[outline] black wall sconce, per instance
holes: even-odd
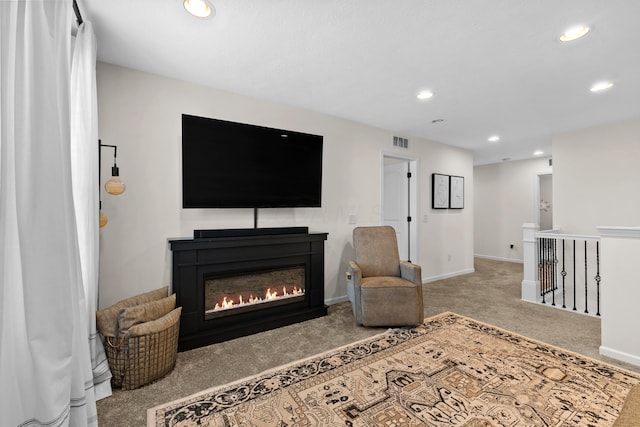
[[[117,156],[117,146],[113,145],[102,144],[100,139],[99,142],[99,186],[100,188],[101,170],[101,151],[103,147],[114,148],[114,163],[112,169],[112,176],[105,184],[105,189],[109,194],[116,195],[122,194],[125,190],[125,185],[119,176],[119,169],[116,162]],[[101,195],[99,198],[100,202],[99,224],[102,229],[107,223],[107,218],[101,209]]]

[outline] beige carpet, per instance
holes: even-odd
[[[410,329],[393,329],[369,339],[227,385],[212,389],[148,410],[148,426],[442,426],[492,427],[507,426],[612,426],[630,388],[640,382],[640,375],[453,313],[445,313],[425,320],[424,325]]]
[[[135,390],[114,390],[113,395],[97,402],[99,426],[104,427],[139,427],[147,425],[147,409],[216,386],[221,386],[285,364],[311,357],[382,333],[387,328],[367,328],[356,325],[349,301],[329,306],[329,315],[304,322],[180,353],[174,370],[161,380]],[[526,302],[520,300],[520,291],[523,274],[523,264],[475,258],[475,273],[458,276],[425,284],[423,289],[425,318],[447,312],[454,312],[611,364],[640,373],[640,367],[628,364],[600,355],[600,319],[574,312]],[[627,332],[633,335],[634,327]]]

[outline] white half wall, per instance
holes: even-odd
[[[474,231],[475,235],[474,244],[475,255],[486,258],[519,262],[523,262],[523,248],[522,227],[523,223],[535,223],[538,206],[536,202],[537,192],[537,178],[539,173],[550,173],[549,157],[529,160],[511,161],[501,163],[478,166],[474,167],[474,186],[475,190],[474,199]],[[509,248],[512,243],[514,248]]]
[[[640,257],[640,227],[601,226],[597,228],[601,238],[601,273],[603,280],[601,306],[603,315],[601,322],[601,345],[600,354],[640,366],[640,335],[632,332],[640,322],[640,312],[637,306],[640,295],[640,288],[637,284],[640,280],[640,272],[635,261]]]
[[[415,221],[419,231],[419,257],[424,279],[473,271],[473,161],[471,151],[410,137],[410,149],[393,148],[392,143],[393,132],[290,106],[286,106],[99,62],[97,68],[99,120],[99,134],[103,143],[117,145],[120,176],[126,184],[126,192],[119,196],[113,196],[101,191],[102,209],[110,222],[100,231],[101,243],[99,305],[103,308],[123,298],[168,284],[171,278],[171,255],[167,243],[168,238],[191,237],[194,229],[253,228],[253,209],[181,209],[181,113],[324,135],[323,208],[271,209],[259,210],[259,227],[309,226],[311,231],[329,233],[325,246],[325,300],[342,302],[346,294],[345,267],[353,255],[352,230],[357,225],[379,225],[381,204],[381,154],[395,152],[418,159],[419,220]],[[431,211],[431,176],[433,172],[465,176],[465,210]],[[112,164],[112,152],[102,150],[102,182],[108,179]],[[347,223],[350,215],[356,215],[356,225]]]
[[[637,119],[555,135],[553,139],[553,160],[554,164],[553,187],[554,224],[560,224],[564,232],[575,234],[595,234],[597,226],[604,224],[615,226],[634,226],[640,224],[640,199],[637,188],[640,181],[640,119]]]

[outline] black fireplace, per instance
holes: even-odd
[[[168,241],[173,254],[172,290],[177,294],[177,304],[182,307],[179,343],[179,351],[186,350],[299,322],[326,315],[327,309],[324,303],[324,243],[328,233],[309,233],[305,227],[282,229],[197,230],[193,239],[172,239]]]

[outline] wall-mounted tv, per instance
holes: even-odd
[[[182,114],[182,188],[184,208],[265,208],[288,207],[321,207],[323,144],[322,136]]]

